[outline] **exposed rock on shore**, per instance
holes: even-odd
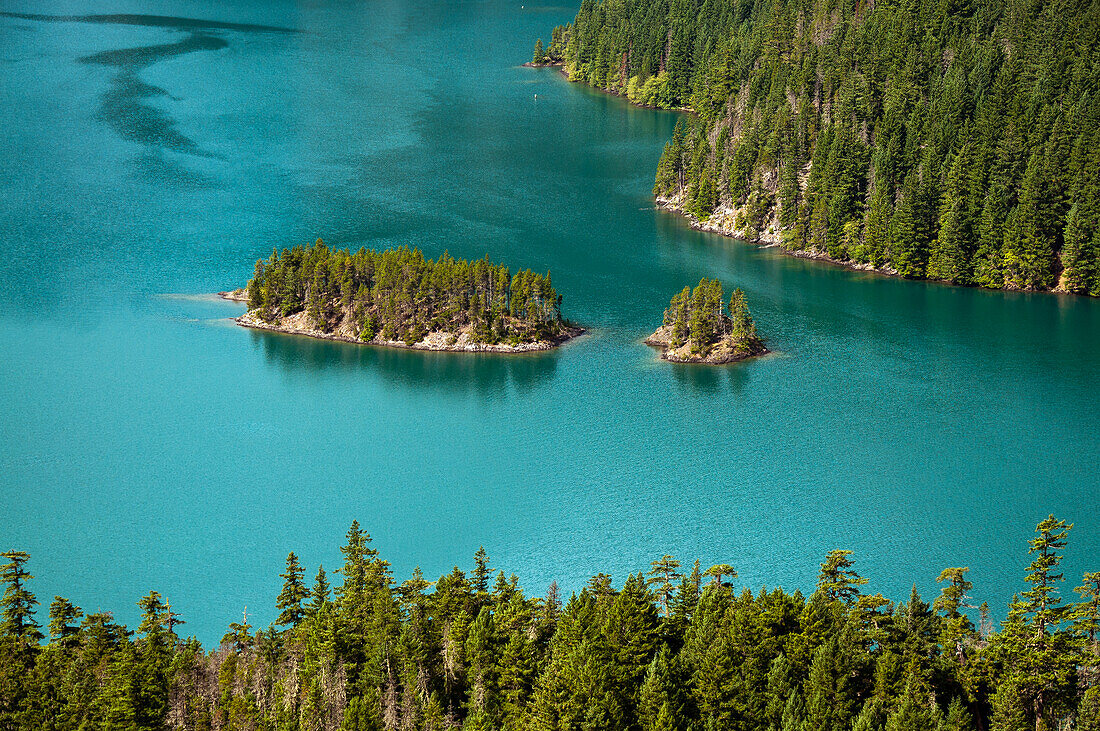
[[[718,365],[736,362],[748,358],[765,354],[769,352],[760,339],[755,337],[746,339],[724,338],[713,345],[704,352],[693,352],[690,342],[686,341],[675,347],[671,346],[674,341],[672,325],[663,325],[643,341],[648,345],[662,349],[661,358],[671,362],[684,363],[696,363]]]
[[[229,301],[247,303],[248,299],[246,289],[241,288],[230,291],[218,292],[218,296]]]
[[[345,322],[331,332],[324,332],[312,326],[307,312],[302,312],[270,322],[262,320],[256,311],[250,311],[234,320],[240,325],[249,328],[344,342],[408,349],[434,351],[510,353],[524,353],[550,350],[587,332],[584,328],[577,326],[565,326],[559,336],[553,339],[516,344],[498,343],[494,344],[475,342],[472,338],[472,325],[457,332],[436,331],[428,333],[418,341],[411,343],[405,341],[384,339],[380,333],[368,341],[358,337],[351,326]]]
[[[670,198],[656,196],[655,201],[658,208],[680,215],[687,220],[689,226],[694,229],[738,239],[763,248],[775,248],[785,254],[798,258],[822,261],[858,271],[871,271],[887,275],[897,276],[898,270],[888,266],[877,267],[872,264],[836,259],[825,252],[812,249],[789,249],[782,246],[781,232],[777,224],[772,219],[762,231],[739,227],[736,223],[742,210],[720,205],[707,220],[701,220],[684,208],[682,196]]]

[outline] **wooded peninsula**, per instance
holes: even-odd
[[[694,290],[687,286],[671,299],[670,305],[665,311],[662,326],[646,339],[645,343],[662,349],[661,357],[669,361],[687,363],[725,364],[764,354],[768,352],[757,332],[742,290],[737,288],[731,295],[728,316],[725,312],[723,289],[720,281],[703,278]]]
[[[831,0],[814,3],[798,0],[583,0],[573,23],[554,28],[548,48],[537,43],[533,63],[560,65],[569,78],[624,96],[636,104],[694,112],[679,123],[658,164],[653,192],[659,205],[685,214],[695,227],[781,247],[794,254],[907,277],[986,287],[1100,295],[1100,6],[1089,0],[1043,3],[1020,0],[946,0],[942,2]]]
[[[664,731],[1024,731],[1100,729],[1100,573],[1086,573],[1077,587],[1079,602],[1062,602],[1060,564],[1072,525],[1051,516],[1039,523],[1028,547],[1031,563],[997,630],[986,603],[976,604],[967,567],[948,567],[939,574],[940,594],[929,604],[915,589],[901,602],[866,592],[850,550],[829,551],[812,594],[737,586],[734,566],[686,567],[667,554],[618,585],[601,572],[565,601],[554,582],[542,597],[527,597],[516,576],[495,573],[483,548],[469,573],[457,568],[430,583],[418,568],[399,585],[357,522],[348,530],[336,587],[322,566],[309,587],[298,555],[290,552],[269,627],[234,621],[216,649],[180,635],[185,622],[155,590],[137,602],[143,615],[135,634],[102,610],[87,614],[59,595],[48,606],[48,642],[40,629],[26,552],[3,552],[0,639],[0,728],[12,731],[142,730],[439,731],[446,729]]]
[[[330,249],[319,238],[313,246],[287,248],[257,262],[254,275],[244,290],[222,296],[247,301],[248,312],[236,321],[243,326],[352,342],[418,349],[514,353],[549,349],[583,333],[584,329],[565,321],[561,314],[561,296],[554,290],[549,273],[542,275],[526,270],[511,274],[508,268],[485,259],[471,262],[444,254],[437,260],[425,259],[420,251],[406,247],[377,251],[362,248],[355,253]]]

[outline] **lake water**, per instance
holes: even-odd
[[[319,562],[335,569],[348,523],[358,518],[401,580],[419,563],[429,578],[470,563],[479,544],[531,593],[542,594],[552,578],[570,591],[601,570],[617,581],[663,554],[737,566],[743,585],[811,589],[825,551],[849,547],[872,589],[901,600],[914,582],[930,598],[942,567],[970,565],[975,597],[998,610],[1022,587],[1028,537],[1048,512],[1075,522],[1065,563],[1068,596],[1083,570],[1100,570],[1100,300],[982,291],[891,279],[799,260],[687,228],[679,218],[653,209],[650,192],[655,164],[676,119],[570,84],[554,71],[521,68],[536,37],[571,18],[576,9],[493,2],[292,3],[288,2],[3,2],[0,36],[0,545],[29,551],[43,610],[55,593],[134,624],[137,599],[152,588],[164,594],[200,639],[212,644],[246,607],[254,625],[271,622],[286,552],[297,551],[311,580]],[[519,357],[392,351],[243,330],[228,321],[244,308],[207,295],[245,284],[257,257],[319,237],[339,247],[408,245],[552,273],[567,315],[590,327],[592,334],[549,354]],[[743,289],[774,356],[724,369],[669,365],[642,344],[673,293],[707,275]]]

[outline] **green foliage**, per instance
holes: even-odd
[[[852,550],[836,550],[830,551],[821,567],[818,580],[818,589],[831,600],[840,601],[852,606],[859,597],[859,586],[867,584],[867,579],[862,577],[852,568],[854,564],[850,558]]]
[[[914,592],[896,607],[879,595],[860,595],[847,551],[831,551],[822,567],[821,589],[809,598],[776,590],[735,594],[723,578],[737,575],[727,563],[681,576],[679,561],[668,554],[653,562],[651,571],[628,576],[620,589],[602,573],[562,608],[556,584],[540,599],[526,597],[516,578],[498,573],[490,588],[489,556],[479,548],[470,574],[456,568],[432,584],[417,570],[399,586],[357,522],[348,532],[334,600],[322,569],[307,604],[296,554],[290,554],[275,610],[297,616],[286,631],[254,631],[246,618],[231,625],[221,647],[208,652],[175,634],[176,616],[156,591],[141,598],[142,621],[134,634],[102,614],[85,615],[61,597],[51,603],[49,645],[32,638],[26,608],[35,606],[24,554],[10,551],[5,575],[20,621],[5,621],[0,639],[0,728],[16,731],[100,729],[416,729],[553,729],[799,731],[953,731],[1073,728],[1095,731],[1100,723],[1100,702],[1093,670],[1097,665],[1096,626],[1100,572],[1085,575],[1079,604],[1064,608],[1057,595],[1058,567],[1070,525],[1050,517],[1038,525],[1025,592],[1012,606],[999,632],[975,632],[966,615],[971,587],[964,568],[945,569],[935,611]]]
[[[719,345],[725,345],[735,352],[758,352],[762,347],[762,341],[758,336],[742,290],[736,289],[730,299],[728,316],[725,310],[722,282],[703,278],[694,290],[687,287],[672,298],[663,318],[663,326],[670,328],[670,348],[678,348],[687,343],[692,354],[706,355]]]
[[[455,259],[446,254],[435,260],[425,259],[420,251],[403,247],[381,251],[362,249],[354,253],[328,248],[319,238],[314,246],[289,248],[272,254],[268,260],[257,262],[255,273],[247,287],[250,311],[268,323],[305,312],[308,326],[323,332],[338,332],[367,341],[378,338],[414,344],[430,332],[467,332],[472,343],[524,343],[554,338],[562,332],[561,297],[554,289],[549,274],[541,275],[525,269],[512,275],[508,268],[485,259],[472,262]]]
[[[912,278],[935,278],[960,284],[1100,294],[1100,8],[1087,0],[1052,5],[1001,0],[947,0],[943,3],[767,0],[584,0],[571,24],[555,28],[549,56],[562,64],[571,79],[617,93],[646,106],[693,109],[696,118],[679,126],[658,164],[653,194],[702,220],[724,205],[740,213],[739,228],[751,235],[773,220],[785,248],[823,253],[839,261],[868,264]]]
[[[304,573],[295,554],[291,551],[286,558],[286,572],[279,576],[284,579],[283,587],[277,599],[276,606],[280,612],[275,624],[297,627],[305,613],[302,604],[310,595],[303,582]],[[322,573],[319,577],[323,582],[324,578]]]

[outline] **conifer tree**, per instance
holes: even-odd
[[[824,563],[822,562],[818,580],[818,588],[828,598],[835,601],[840,601],[850,606],[854,604],[859,595],[858,587],[867,584],[867,579],[862,577],[851,567],[854,565],[850,557],[853,551],[837,549],[829,552]]]
[[[475,568],[472,574],[472,588],[476,595],[483,597],[488,594],[488,579],[493,570],[488,564],[488,555],[482,545],[475,554]]]
[[[294,552],[289,552],[286,561],[286,571],[279,576],[284,580],[282,589],[277,599],[276,607],[281,611],[275,624],[296,628],[300,623],[305,613],[302,604],[310,595],[303,582],[304,573]],[[324,579],[323,574],[319,578]]]
[[[941,640],[947,654],[953,657],[958,664],[965,664],[964,643],[974,632],[973,624],[961,610],[975,608],[966,602],[970,599],[968,594],[973,585],[964,577],[970,568],[949,568],[942,571],[937,579],[937,583],[948,583],[943,588],[940,595],[933,604],[933,609],[941,614],[945,620]]]
[[[712,579],[711,583],[721,585],[723,576],[727,576],[731,578],[737,578],[737,572],[730,564],[715,564],[708,568],[703,575]]]
[[[1081,602],[1077,604],[1073,613],[1074,629],[1083,645],[1085,667],[1091,666],[1091,674],[1082,668],[1094,684],[1100,677],[1100,572],[1084,573],[1083,583],[1074,589],[1081,597]]]
[[[323,565],[319,565],[314,584],[310,594],[309,612],[314,615],[321,610],[330,600],[330,587]]]
[[[674,591],[674,583],[683,576],[679,573],[680,563],[670,555],[666,555],[661,558],[652,562],[651,569],[647,574],[650,578],[646,581],[646,585],[655,587],[654,591],[661,604],[662,612],[667,617],[669,613],[669,600]]]
[[[1029,554],[1035,555],[1026,579],[1033,587],[1023,592],[1021,610],[1028,619],[1029,629],[1025,641],[1019,667],[1024,676],[1020,691],[1030,698],[1037,731],[1044,725],[1050,726],[1047,716],[1074,682],[1074,665],[1071,654],[1067,652],[1069,641],[1059,627],[1067,616],[1066,608],[1062,606],[1056,585],[1065,578],[1055,570],[1062,560],[1061,550],[1065,548],[1068,532],[1073,526],[1051,515],[1036,526],[1037,536],[1029,542]]]
[[[49,609],[49,631],[51,644],[58,644],[68,649],[72,649],[75,645],[78,638],[79,626],[75,623],[83,617],[83,612],[69,601],[60,596],[56,596]]]

